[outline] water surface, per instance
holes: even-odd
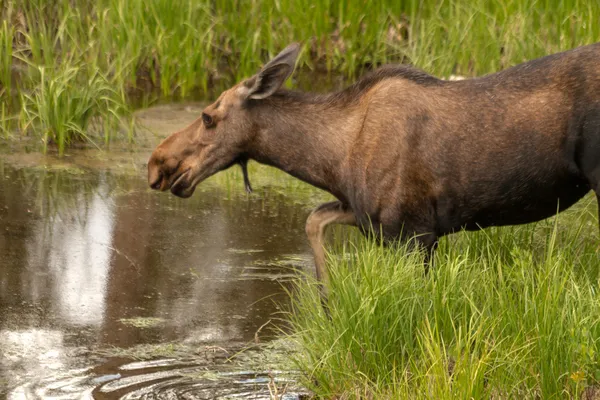
[[[290,348],[276,340],[270,350],[253,349],[232,360],[231,356],[242,349],[277,338],[274,321],[281,317],[280,310],[289,302],[285,290],[300,271],[311,272],[312,263],[303,225],[314,200],[304,196],[299,199],[274,186],[262,185],[253,196],[244,194],[242,182],[230,178],[202,185],[189,201],[147,189],[142,167],[147,154],[121,155],[121,165],[105,159],[93,152],[74,152],[70,160],[56,163],[37,155],[4,156],[0,164],[0,394],[9,398],[269,398],[269,388],[281,390],[287,385],[287,398],[298,398],[293,376],[281,369]],[[14,159],[25,160],[25,165],[15,165]]]

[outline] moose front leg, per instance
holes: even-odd
[[[316,208],[309,216],[306,223],[306,232],[314,254],[317,280],[322,284],[328,280],[328,274],[326,268],[324,245],[324,237],[326,227],[331,224],[335,224],[356,225],[356,219],[354,213],[349,207],[338,201],[323,204]]]

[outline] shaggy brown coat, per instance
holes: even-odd
[[[262,68],[258,74],[226,91],[190,126],[166,138],[154,151],[148,163],[148,178],[151,186],[185,198],[191,196],[197,184],[217,172],[238,163],[242,164],[249,189],[245,165],[248,159],[274,166],[302,180],[333,194],[338,200],[318,207],[307,219],[307,232],[315,255],[318,278],[326,279],[323,237],[325,227],[332,223],[356,225],[366,233],[380,232],[386,240],[413,238],[426,249],[433,250],[439,237],[463,229],[471,230],[500,225],[522,224],[543,219],[571,206],[592,189],[600,197],[600,43],[530,61],[488,76],[460,81],[444,81],[404,65],[381,67],[341,92],[321,95],[282,90],[281,86],[292,73],[299,51],[299,45],[291,45]]]

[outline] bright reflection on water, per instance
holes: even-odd
[[[16,169],[0,163],[0,398],[176,398],[185,394],[189,398],[219,398],[234,397],[268,398],[268,381],[284,384],[286,377],[261,371],[259,365],[243,372],[227,366],[227,353],[254,341],[257,331],[262,342],[274,337],[267,321],[277,318],[278,305],[286,304],[285,286],[298,269],[311,265],[309,249],[304,237],[304,222],[310,208],[266,188],[249,198],[240,190],[227,190],[207,183],[191,200],[183,201],[170,195],[147,191],[143,176],[121,176],[101,170],[44,169]],[[166,344],[211,349],[212,353],[157,353],[158,360],[137,362],[128,354],[112,354],[113,348],[128,349]],[[201,378],[208,370],[221,378]]]
[[[55,286],[54,290],[57,294],[57,305],[62,320],[71,325],[96,326],[102,324],[105,309],[107,280],[110,266],[112,237],[114,226],[114,209],[112,199],[106,195],[106,185],[102,182],[99,187],[99,192],[92,195],[86,210],[85,223],[65,223],[61,221],[51,225],[44,224],[49,229],[46,237],[50,242],[48,260],[37,258],[38,262],[49,264],[49,271]],[[35,266],[34,262],[28,260],[28,264],[35,270],[43,270],[43,265]],[[32,254],[44,244],[38,241],[31,249]],[[44,225],[39,230],[44,230]]]

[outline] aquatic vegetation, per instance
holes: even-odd
[[[107,357],[121,357],[136,360],[154,360],[162,358],[176,358],[188,360],[198,358],[242,370],[248,371],[252,370],[257,371],[273,370],[280,371],[292,371],[294,366],[292,356],[296,351],[295,344],[284,338],[261,343],[243,344],[227,344],[227,348],[216,345],[199,345],[179,343],[144,344],[127,348],[111,347],[93,350],[95,354]],[[211,378],[218,378],[215,372],[211,372]],[[206,369],[200,373],[205,377]]]
[[[374,0],[366,7],[359,3],[340,3],[323,0],[308,2],[301,0],[282,2],[277,1],[189,0],[179,2],[176,8],[168,0],[59,0],[52,2],[37,0],[17,0],[0,5],[3,24],[0,29],[0,79],[4,92],[8,86],[25,94],[44,85],[40,71],[45,70],[44,78],[48,80],[50,68],[65,71],[85,65],[89,76],[102,76],[119,95],[127,93],[130,99],[148,96],[166,98],[211,98],[240,78],[250,75],[269,57],[293,41],[302,41],[303,45],[297,85],[312,90],[316,79],[334,87],[376,65],[391,62],[411,63],[439,76],[455,74],[469,76],[485,74],[529,59],[600,40],[600,3],[581,0],[564,0],[558,5],[549,0],[491,0],[409,1]],[[20,103],[8,110],[20,119],[19,127],[26,125],[28,114],[22,111]],[[81,130],[65,129],[60,135],[81,137]],[[16,69],[20,71],[20,81],[7,83]],[[80,91],[85,82],[73,83]],[[94,96],[103,97],[103,91],[95,91]],[[26,100],[22,94],[15,101]]]
[[[122,348],[114,346],[95,350],[94,353],[104,357],[120,357],[135,360],[150,360],[160,358],[174,358],[187,359],[191,357],[192,353],[189,346],[177,343],[162,343],[158,344],[144,344],[126,348]]]
[[[294,304],[290,316],[293,338],[298,344],[297,364],[304,372],[306,385],[324,398],[565,398],[581,398],[583,391],[596,387],[600,379],[598,359],[600,348],[600,304],[597,299],[600,274],[599,239],[594,205],[590,200],[553,220],[518,227],[489,229],[479,232],[463,233],[443,239],[435,260],[435,268],[427,275],[423,274],[422,257],[401,247],[385,248],[355,236],[349,241],[338,237],[338,247],[330,256],[329,317],[324,313],[315,281],[301,282],[293,294]]]
[[[165,320],[161,318],[151,317],[136,317],[132,318],[123,318],[118,320],[125,325],[130,326],[137,328],[143,329],[148,328],[152,328],[163,325],[165,322]]]

